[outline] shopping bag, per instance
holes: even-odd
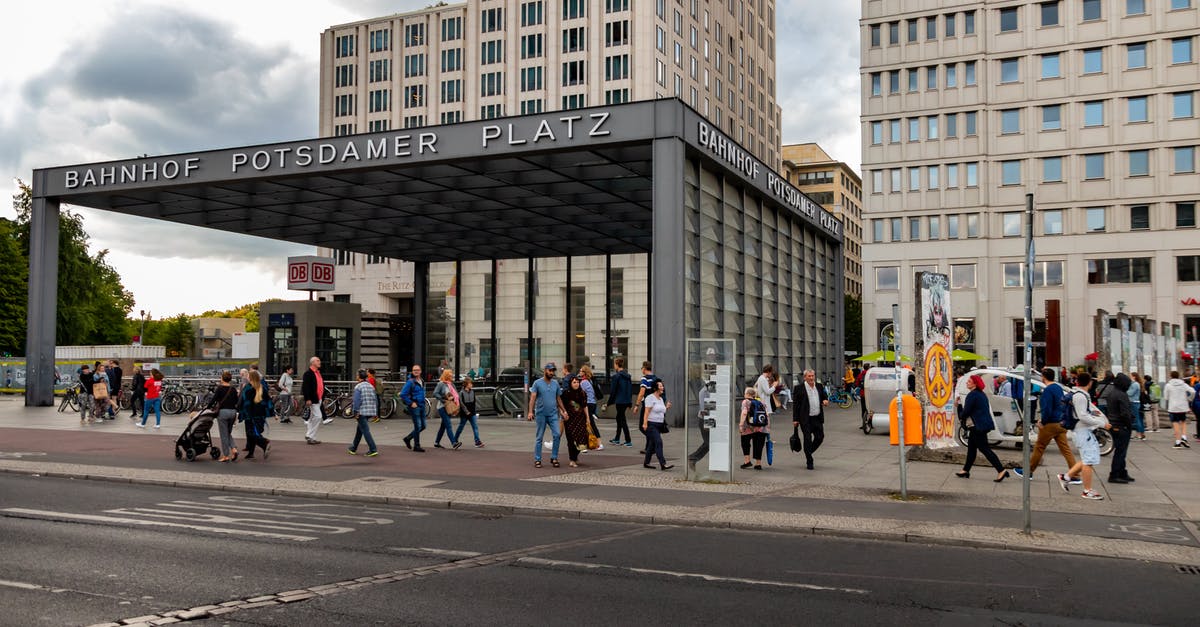
[[[768,465],[772,465],[773,461],[773,441],[768,433],[766,444],[766,457]]]

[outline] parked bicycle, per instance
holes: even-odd
[[[855,402],[860,400],[860,392],[856,386],[850,386],[849,389],[842,387],[827,386],[826,390],[829,402],[837,405],[843,409],[847,409],[853,406]]]
[[[65,412],[68,406],[72,412],[78,412],[80,408],[80,396],[83,389],[79,383],[65,390],[63,398],[58,408],[58,412]]]

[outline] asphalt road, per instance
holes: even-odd
[[[577,625],[904,624],[1194,624],[1193,601],[1200,578],[1167,565],[1073,556],[843,540],[819,537],[477,514],[35,477],[0,476],[0,625],[89,625],[379,576],[390,580],[326,589],[325,595],[193,621],[203,625],[519,625],[556,622]]]

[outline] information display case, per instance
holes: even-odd
[[[732,481],[734,431],[733,409],[735,372],[736,344],[733,339],[687,339],[687,371],[688,391],[685,402],[684,448],[688,452],[685,479],[699,481]]]

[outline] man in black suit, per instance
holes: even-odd
[[[801,429],[803,433],[803,448],[805,455],[808,469],[813,469],[813,454],[822,444],[824,437],[824,409],[829,403],[824,387],[816,383],[815,372],[811,369],[804,371],[804,381],[793,390],[792,400],[793,404],[793,424]]]

